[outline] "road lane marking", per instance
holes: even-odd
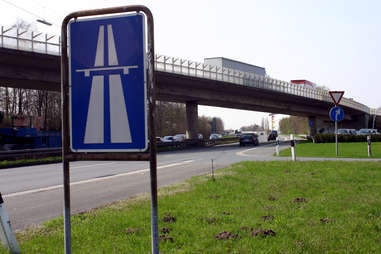
[[[257,149],[259,147],[255,147],[253,148],[247,149],[236,153],[236,155],[241,156],[247,157],[251,157],[251,155],[244,154],[246,153],[246,152]]]
[[[109,163],[111,162],[107,163],[95,164],[80,166],[76,166],[70,168],[72,169],[79,168],[84,168],[88,167],[99,166],[106,165],[115,164],[115,162],[113,162]]]
[[[117,174],[108,176],[101,177],[89,179],[71,183],[70,186],[73,186],[88,183],[103,181],[119,177],[137,174],[143,174],[150,171],[149,167],[145,169],[130,172]],[[62,188],[62,185],[54,185],[56,186],[52,186],[36,189],[30,190],[3,195],[6,198],[19,196],[29,194],[53,190]],[[179,163],[174,163],[166,165],[158,166],[157,169],[162,169],[177,166],[185,165],[193,162],[196,160],[186,160],[188,161],[177,162]],[[109,164],[111,163],[106,163]]]

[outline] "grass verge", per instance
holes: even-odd
[[[295,146],[296,157],[324,157],[330,158],[336,157],[335,143],[300,143]],[[369,158],[368,156],[367,143],[355,143],[338,143],[339,156],[337,157],[344,158]],[[372,158],[381,158],[381,142],[372,142]],[[280,151],[280,156],[291,156],[291,149],[287,148]]]
[[[243,162],[217,172],[215,180],[207,176],[196,177],[180,185],[161,189],[159,193],[159,215],[160,247],[161,253],[315,253],[381,253],[381,162],[291,162],[277,161],[275,162]],[[150,253],[150,204],[147,196],[121,202],[72,217],[72,243],[73,253]],[[23,253],[63,253],[63,219],[59,218],[46,223],[41,227],[16,234]]]
[[[51,163],[57,163],[62,161],[62,158],[59,156],[55,156],[57,157],[50,157],[38,159],[29,159],[9,161],[8,160],[0,161],[0,169],[4,168],[8,168],[24,166],[37,165]]]

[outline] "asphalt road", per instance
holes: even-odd
[[[45,165],[5,169],[0,169],[0,191],[3,195],[6,208],[11,220],[13,229],[22,229],[62,215],[63,208],[62,163]],[[150,193],[149,162],[94,161],[71,162],[71,205],[72,213],[77,213],[145,193]],[[194,176],[211,172],[212,159],[215,169],[226,167],[233,163],[248,160],[273,160],[272,154],[275,150],[273,144],[261,145],[257,147],[240,147],[236,144],[212,147],[162,153],[158,153],[158,183],[159,187],[181,182]]]

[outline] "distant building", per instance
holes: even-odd
[[[204,64],[215,66],[223,68],[227,68],[237,70],[239,71],[251,73],[263,76],[266,76],[266,72],[265,68],[253,65],[222,57],[215,57],[211,58],[205,58],[204,60]]]

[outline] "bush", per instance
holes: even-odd
[[[338,135],[338,142],[367,142],[367,136],[369,135]],[[335,142],[335,134],[318,134],[314,136],[315,143],[331,143]],[[371,141],[374,142],[381,142],[381,135],[379,134],[377,135],[370,135],[371,137]]]

